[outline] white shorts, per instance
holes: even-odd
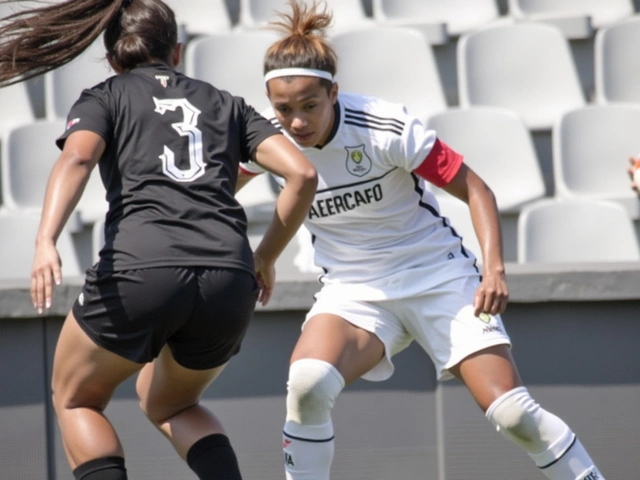
[[[409,346],[414,340],[427,352],[434,364],[439,381],[453,378],[449,369],[471,354],[489,347],[502,344],[512,345],[500,317],[482,314],[480,318],[474,316],[473,301],[475,291],[479,284],[477,277],[464,277],[446,283],[419,296],[390,300],[368,302],[345,299],[334,299],[327,295],[318,295],[317,300],[307,315],[302,328],[311,317],[320,314],[334,314],[357,326],[376,335],[385,346],[385,358],[361,378],[372,381],[387,380],[394,372],[392,357]]]

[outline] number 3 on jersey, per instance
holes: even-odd
[[[198,116],[202,112],[196,108],[186,98],[172,99],[158,99],[153,97],[156,112],[162,115],[167,111],[176,111],[177,108],[181,108],[184,116],[183,121],[172,124],[172,127],[182,136],[188,137],[189,147],[189,167],[186,169],[181,169],[176,165],[174,152],[165,145],[163,154],[158,157],[162,160],[163,173],[174,180],[180,182],[189,182],[193,181],[201,176],[205,174],[205,165],[203,160],[202,145],[202,133],[197,127]]]

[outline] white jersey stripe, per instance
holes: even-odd
[[[378,120],[388,122],[392,122],[396,124],[399,128],[404,128],[404,122],[395,118],[387,117],[383,117],[371,114],[367,112],[345,108],[345,115],[348,119],[350,116],[355,117],[360,117],[369,118],[373,120]]]
[[[393,172],[397,167],[392,169],[380,176],[376,178],[366,180],[349,184],[333,186],[329,189],[321,190],[317,190],[316,194],[325,192],[331,190],[333,191],[346,188],[349,188],[377,181],[383,178],[387,175]]]
[[[381,131],[385,131],[392,132],[400,136],[402,135],[402,130],[391,126],[378,126],[372,122],[362,121],[355,121],[348,119],[343,123],[347,124],[365,128],[378,130]]]

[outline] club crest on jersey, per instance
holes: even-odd
[[[170,77],[167,75],[161,75],[157,74],[159,75],[155,75],[155,77],[161,84],[164,88],[167,88],[167,81],[168,81]]]
[[[492,318],[489,314],[482,312],[484,313],[480,313],[480,314],[478,317],[482,322],[487,323],[487,324],[491,322]]]
[[[371,160],[364,150],[365,146],[363,145],[353,147],[344,147],[347,151],[346,167],[349,173],[356,176],[361,177],[367,174],[371,170],[372,166]]]

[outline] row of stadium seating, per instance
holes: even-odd
[[[555,263],[623,262],[640,261],[640,248],[633,224],[624,208],[614,202],[600,200],[582,199],[563,200],[545,199],[530,204],[523,208],[517,219],[517,262],[522,263]],[[17,280],[29,278],[34,252],[34,242],[39,222],[39,215],[35,212],[24,212],[4,210],[0,214],[0,280]],[[277,264],[279,278],[284,279],[318,271],[312,264],[310,245],[303,229],[298,236],[290,245]],[[480,259],[480,252],[466,205],[451,198],[442,198],[441,204],[442,211],[450,220],[459,235],[463,237],[466,247]],[[65,277],[80,276],[88,264],[83,260],[71,231],[67,227],[58,238],[57,246],[63,262],[62,272]],[[97,257],[97,253],[104,242],[103,221],[96,221],[91,228],[91,264]],[[249,236],[255,246],[260,236]]]
[[[640,153],[640,138],[636,132],[640,121],[640,104],[586,105],[563,114],[552,131],[554,183],[555,197],[572,198],[578,197],[613,200],[622,204],[633,220],[640,219],[638,199],[629,187],[625,168],[629,155]],[[484,178],[496,194],[499,210],[504,213],[517,212],[526,204],[547,196],[543,176],[529,132],[519,116],[510,110],[499,107],[475,107],[452,109],[431,116],[427,121],[427,126],[435,130],[441,139],[464,154],[466,163]],[[10,210],[27,210],[40,208],[49,171],[58,154],[54,140],[64,129],[64,119],[52,120],[40,120],[10,129],[2,136],[2,150],[0,155],[1,205]],[[106,206],[103,189],[96,169],[78,207],[81,223],[92,223],[103,216]],[[250,205],[273,201],[275,193],[268,187],[255,186],[253,181],[242,194],[243,202]],[[434,187],[437,196],[446,195]]]
[[[334,25],[337,30],[348,30],[376,25],[411,26],[419,28],[426,32],[434,43],[445,43],[448,39],[487,25],[507,17],[514,20],[542,20],[556,24],[571,38],[579,38],[591,35],[594,30],[619,21],[633,14],[638,3],[633,0],[564,0],[560,2],[545,0],[323,0],[334,13]],[[262,26],[272,19],[274,11],[282,11],[287,0],[165,0],[175,11],[178,20],[184,27],[189,36],[218,34],[236,29],[254,29]],[[27,2],[22,4],[0,4],[0,18],[25,5],[31,5]],[[47,0],[53,2],[61,0]]]
[[[449,110],[479,106],[498,106],[514,111],[523,121],[533,136],[548,195],[554,194],[553,170],[549,147],[549,133],[563,113],[592,104],[640,103],[640,88],[636,79],[640,70],[640,60],[627,45],[635,45],[640,39],[640,17],[633,17],[597,32],[592,62],[595,80],[595,98],[586,97],[579,73],[567,41],[557,28],[543,23],[517,23],[488,27],[463,35],[457,43],[456,94],[459,98],[453,106],[447,94],[452,84],[443,81],[434,51],[419,33],[410,29],[380,27],[337,34],[332,39],[341,59],[337,79],[343,91],[356,91],[403,103],[409,111],[426,121],[432,116]],[[184,71],[191,76],[205,80],[242,96],[259,110],[267,106],[261,71],[263,52],[277,37],[274,32],[252,31],[201,37],[189,42],[186,47]],[[7,113],[0,116],[0,134],[14,126],[31,122],[41,117],[51,120],[65,117],[82,88],[100,81],[110,74],[100,42],[96,42],[85,54],[71,63],[43,76],[43,113],[40,117],[34,111],[28,83],[0,89],[0,97]],[[370,51],[376,51],[375,61],[370,61]]]
[[[640,19],[624,8],[614,11],[621,2],[580,1],[581,8],[590,8],[595,32],[590,42],[596,95],[585,93],[584,68],[576,59],[572,45],[578,42],[565,23],[549,22],[550,15],[534,15],[543,22],[515,22],[505,16],[463,33],[441,49],[422,29],[380,26],[336,30],[330,35],[340,57],[338,80],[343,91],[357,91],[404,103],[408,109],[437,131],[440,137],[465,155],[466,160],[495,190],[505,230],[505,254],[507,261],[539,261],[522,253],[521,232],[525,209],[554,200],[614,201],[627,212],[627,220],[639,224],[638,200],[631,191],[624,171],[628,156],[640,153],[640,143],[634,130],[640,119],[640,87],[635,86],[640,64],[631,47],[640,39]],[[17,212],[38,213],[46,179],[57,152],[52,140],[64,130],[64,117],[81,90],[110,76],[101,42],[97,42],[82,57],[34,82],[42,87],[41,108],[34,83],[0,88],[4,114],[0,114],[0,209],[5,216]],[[263,52],[278,36],[272,31],[236,27],[224,34],[189,36],[182,68],[185,73],[241,95],[259,110],[267,106],[261,72]],[[92,262],[100,240],[100,225],[106,206],[100,181],[96,170],[69,226],[82,267]],[[255,180],[238,196],[249,212],[251,242],[258,242],[275,194],[267,176]],[[473,251],[479,252],[466,210],[434,188],[446,214],[452,216]],[[292,272],[311,270],[304,235],[287,253],[285,272],[296,262]],[[451,82],[446,81],[438,54],[455,51],[455,94],[450,96]],[[455,4],[460,6],[468,0],[428,1],[407,4]],[[340,9],[355,2],[329,2],[338,17]],[[179,14],[191,2],[182,0],[173,5]],[[203,13],[217,4],[208,1],[196,11]],[[424,18],[444,19],[433,12]],[[594,251],[589,257],[606,260]],[[494,3],[472,0],[473,5]],[[254,2],[266,8],[271,2]],[[606,4],[606,14],[596,8]],[[387,3],[374,0],[373,7]],[[558,2],[568,7],[575,2]],[[628,251],[615,246],[611,251]],[[397,6],[405,2],[388,2]]]
[[[419,2],[400,0],[373,0],[372,17],[366,16],[361,0],[326,0],[335,13],[336,25],[330,32],[341,58],[339,79],[346,90],[381,92],[406,104],[410,110],[423,117],[451,106],[473,104],[499,104],[511,108],[506,101],[516,102],[533,84],[535,93],[548,89],[546,96],[531,95],[525,104],[516,108],[531,128],[546,129],[560,110],[592,100],[599,102],[638,101],[640,88],[635,85],[633,71],[640,62],[630,49],[619,46],[635,44],[639,35],[637,22],[618,25],[634,19],[635,9],[632,0],[569,0],[561,2],[542,0],[509,0],[508,13],[501,15],[495,0],[426,0]],[[285,0],[181,0],[169,2],[179,14],[187,43],[197,40],[184,68],[188,73],[216,81],[221,88],[233,87],[259,109],[265,105],[262,84],[255,79],[260,76],[263,50],[278,37],[276,33],[262,28],[275,10],[283,8]],[[45,78],[44,113],[48,118],[65,116],[69,105],[76,97],[78,88],[100,80],[110,73],[104,57],[101,41],[76,66]],[[443,24],[451,42],[445,48],[426,33],[425,25]],[[397,26],[411,27],[429,47],[420,46],[418,39],[396,38],[385,30]],[[408,72],[413,70],[423,89],[406,88],[407,75],[394,75],[390,86],[385,72]],[[577,46],[591,48],[585,38],[595,42],[593,58],[572,58]],[[575,18],[583,18],[590,27],[581,36],[566,27]],[[506,28],[530,25],[531,21],[540,24],[555,26],[557,30]],[[442,64],[454,45],[454,76],[446,76],[452,66]],[[187,17],[212,27],[208,31],[191,27]],[[0,7],[0,17],[9,14],[15,5],[2,3]],[[237,24],[229,16],[233,3],[239,11]],[[568,97],[559,106],[549,110],[557,96]],[[213,60],[188,65],[204,56]],[[370,62],[373,46],[378,56],[375,62]],[[250,76],[238,86],[237,81],[246,74]],[[215,28],[219,21],[230,28]],[[521,67],[523,61],[530,64],[528,68]],[[533,68],[544,72],[532,74]]]
[[[544,0],[325,0],[327,5],[334,13],[334,25],[337,30],[348,30],[376,25],[408,25],[420,28],[436,43],[446,42],[449,37],[454,37],[507,17],[517,20],[542,20],[558,24],[572,39],[587,36],[595,29],[607,26],[633,14],[635,3],[631,0],[564,0],[560,2],[551,2]],[[167,0],[168,4],[176,11],[179,22],[183,24],[190,35],[209,35],[231,30],[235,28],[252,29],[262,26],[273,18],[273,12],[283,10],[284,0]]]

